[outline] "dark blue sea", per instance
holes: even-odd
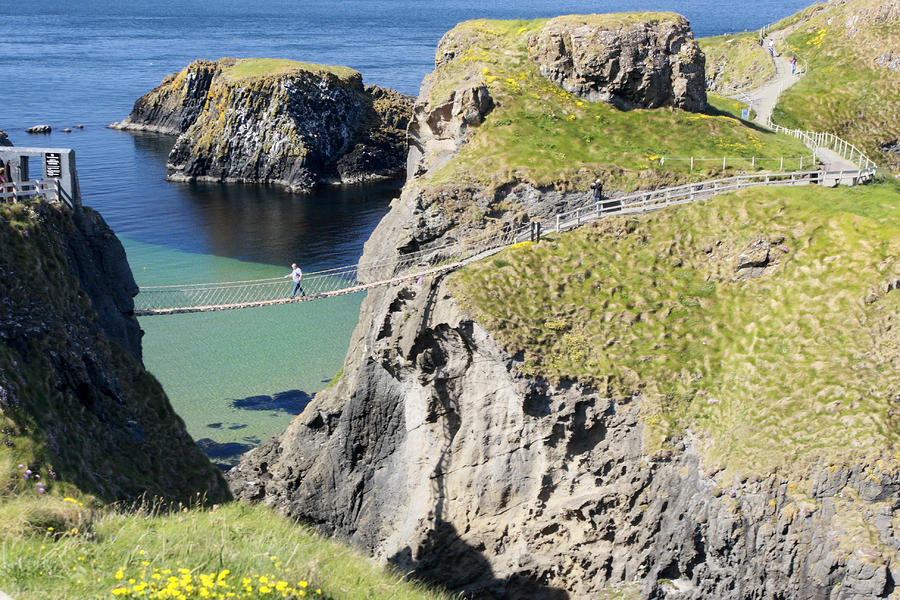
[[[190,282],[281,275],[294,260],[307,270],[356,262],[363,244],[399,189],[396,184],[324,190],[311,197],[299,197],[261,186],[166,183],[165,159],[173,140],[164,136],[138,135],[106,129],[106,125],[127,116],[135,99],[196,58],[271,57],[350,66],[360,71],[365,81],[416,94],[422,79],[432,68],[436,44],[442,35],[460,21],[476,18],[538,18],[562,14],[667,9],[687,16],[697,37],[758,28],[803,8],[810,0],[719,0],[540,1],[337,0],[323,3],[298,0],[46,0],[27,2],[0,0],[0,126],[17,146],[74,147],[84,203],[99,210],[123,240],[138,284]],[[337,300],[213,314],[142,318],[146,364],[160,379],[195,438],[250,445],[282,429],[305,398],[323,388],[342,364],[362,298],[352,296]],[[24,129],[39,122],[52,125],[52,135],[26,135]],[[80,124],[85,127],[65,134],[62,129]]]

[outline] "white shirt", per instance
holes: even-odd
[[[292,270],[292,279],[295,283],[300,281],[302,277],[302,273],[301,269],[298,267]]]

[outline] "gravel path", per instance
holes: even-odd
[[[772,57],[775,65],[776,75],[761,87],[749,92],[748,95],[754,100],[753,105],[756,111],[756,122],[762,125],[767,125],[771,119],[773,110],[781,93],[796,83],[803,74],[798,70],[796,74],[791,75],[789,59],[782,55]],[[790,28],[774,32],[764,38],[764,48],[768,49],[770,41],[777,43],[790,33]]]

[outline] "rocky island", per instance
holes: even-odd
[[[352,69],[285,60],[224,58],[217,61],[196,60],[180,72],[167,76],[159,86],[136,101],[130,117],[109,127],[126,130],[155,132],[178,136],[167,163],[168,179],[175,181],[195,180],[275,184],[295,192],[309,192],[321,183],[352,183],[397,177],[404,172],[406,149],[406,129],[411,110],[411,99],[393,90],[363,84],[361,75]]]

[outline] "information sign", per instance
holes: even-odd
[[[46,178],[53,178],[57,179],[61,178],[61,153],[47,152],[44,155],[44,170]]]

